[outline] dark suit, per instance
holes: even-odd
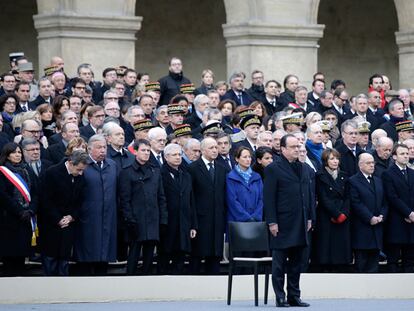
[[[266,96],[263,96],[260,101],[263,103],[266,109],[267,114],[270,116],[271,116],[275,113],[281,111],[286,107],[279,102],[279,98],[275,97],[275,104],[273,105],[267,100]]]
[[[366,121],[367,121],[371,124],[370,129],[371,133],[378,128],[383,123],[381,119],[374,115],[372,111],[369,109],[368,109],[365,116]],[[354,114],[350,113],[344,116],[344,120],[352,119],[353,118],[359,115],[356,113]]]
[[[225,199],[226,187],[226,169],[214,160],[214,168],[215,172],[213,180],[202,158],[191,163],[188,167],[188,171],[192,178],[192,184],[194,196],[194,200],[197,218],[198,228],[197,237],[193,240],[192,257],[192,265],[193,273],[200,273],[200,268],[201,258],[204,257],[206,261],[206,273],[211,274],[217,274],[219,271],[219,264],[223,251],[223,247],[226,216],[226,203]]]
[[[55,164],[59,163],[65,156],[66,148],[62,140],[61,142],[52,145],[47,149],[47,153],[46,158]]]
[[[398,142],[398,134],[396,130],[395,124],[393,121],[389,120],[389,121],[383,123],[380,127],[382,129],[386,132],[388,137],[392,139],[395,142],[393,143]]]
[[[372,153],[375,163],[375,168],[374,175],[381,178],[383,173],[389,168],[391,162],[391,158],[389,158],[386,160],[381,159],[378,155],[376,150],[375,152],[375,149]]]
[[[80,127],[80,135],[88,141],[92,136],[96,134],[96,133],[89,123],[87,126]]]
[[[251,97],[251,95],[244,91],[239,91],[237,92],[242,94],[241,95],[242,99],[241,100],[237,94],[231,89],[228,91],[227,91],[222,100],[229,99],[233,100],[236,104],[238,106],[242,105],[247,106],[249,106],[254,100],[255,99]]]
[[[383,224],[379,223],[375,225],[370,225],[371,217],[382,215],[386,218],[387,208],[384,195],[384,191],[382,181],[379,177],[373,176],[374,187],[360,171],[350,178],[350,188],[351,210],[352,215],[351,224],[351,228],[352,246],[354,250],[355,258],[355,267],[358,272],[367,273],[378,272],[379,251],[382,249],[383,235]]]
[[[346,173],[347,173],[348,176],[352,176],[357,172],[358,168],[358,162],[357,158],[361,152],[360,146],[356,146],[356,155],[352,154],[354,153],[343,143],[340,143],[336,148],[336,150],[340,153],[341,157],[340,166],[340,170]]]
[[[191,177],[189,173],[181,168],[177,170],[171,168],[168,164],[164,164],[161,169],[161,173],[166,200],[168,213],[168,223],[165,229],[161,231],[160,242],[160,255],[163,267],[163,273],[168,272],[169,260],[173,261],[171,266],[173,274],[183,273],[184,263],[184,255],[191,252],[190,229],[197,229],[197,221],[195,211]]]
[[[134,163],[135,157],[125,148],[122,149],[122,154],[114,149],[111,145],[107,145],[107,157],[113,160],[117,164],[118,170],[118,172]]]
[[[404,219],[409,217],[409,214],[414,211],[414,170],[407,168],[406,171],[407,176],[404,176],[399,167],[394,163],[388,170],[384,172],[382,176],[386,195],[389,208],[386,226],[385,239],[387,246],[386,250],[388,266],[391,272],[398,272],[397,267],[398,261],[401,257],[404,272],[414,272],[414,224],[406,222]]]
[[[61,133],[59,132],[60,133],[56,133],[52,135],[48,138],[48,141],[49,147],[52,145],[59,143],[63,138]]]
[[[228,157],[230,159],[230,163],[226,160],[224,159],[222,155],[219,154],[216,160],[216,161],[228,170],[229,173],[235,166],[237,164],[233,156],[234,155],[228,154],[227,158]]]
[[[278,234],[270,238],[270,247],[272,250],[272,281],[277,299],[285,299],[284,284],[285,273],[287,272],[287,292],[288,300],[300,297],[299,280],[303,266],[307,264],[307,247],[309,244],[309,238],[307,230],[308,221],[314,219],[314,215],[312,199],[312,191],[310,170],[304,164],[297,161],[290,163],[283,155],[279,160],[275,161],[265,168],[264,193],[264,209],[266,222],[270,225],[273,224],[278,224]],[[285,262],[289,257],[289,263]]]
[[[46,103],[51,104],[52,99],[49,100],[49,102],[44,98],[40,95],[38,95],[33,101],[29,102],[29,107],[36,107],[36,108],[40,105]]]
[[[58,226],[59,221],[66,215],[71,215],[78,222],[78,214],[82,200],[82,190],[85,184],[84,178],[82,175],[74,177],[68,173],[64,161],[49,168],[44,174],[42,181],[42,204],[38,215],[39,219],[39,228],[42,233],[40,236],[40,243],[42,255],[49,257],[44,263],[48,263],[44,267],[46,275],[68,275],[68,261],[70,258],[75,237],[74,232],[74,224],[70,223],[68,227],[62,228]],[[55,260],[55,267],[49,265]]]

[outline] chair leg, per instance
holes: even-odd
[[[254,292],[255,302],[255,306],[258,306],[258,263],[256,262],[254,266]]]
[[[265,268],[265,285],[264,300],[264,304],[267,305],[268,301],[268,295],[269,279],[269,270],[267,266]]]
[[[228,284],[227,302],[227,305],[230,305],[231,303],[232,285],[233,273],[233,269],[232,264],[229,264]]]

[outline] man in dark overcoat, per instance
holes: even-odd
[[[197,234],[193,242],[191,265],[193,273],[197,274],[201,272],[201,259],[205,258],[205,272],[208,274],[218,274],[220,267],[220,260],[223,253],[224,236],[226,216],[226,206],[225,199],[226,187],[225,183],[226,175],[226,169],[215,161],[218,155],[218,149],[216,140],[210,137],[206,137],[201,143],[201,150],[202,156],[198,160],[191,163],[188,167],[188,171],[192,178],[192,184],[195,201],[194,201],[196,210],[198,227]]]
[[[86,184],[82,174],[87,165],[89,157],[87,153],[83,151],[75,151],[68,159],[48,168],[42,177],[42,197],[38,217],[38,222],[41,234],[39,237],[44,273],[49,276],[56,275],[64,276],[68,274],[68,261],[71,257],[74,240],[75,239],[73,222],[77,221],[83,196],[83,188]]]
[[[295,136],[288,134],[281,139],[281,158],[265,168],[264,193],[264,202],[265,218],[271,233],[270,247],[272,251],[272,281],[278,307],[300,306],[305,307],[310,305],[300,300],[299,280],[301,271],[307,260],[307,247],[309,243],[308,232],[311,228],[314,215],[311,188],[311,181],[310,170],[302,163],[298,161],[300,143]],[[284,289],[284,280],[287,271],[287,301]]]
[[[76,237],[74,249],[74,259],[79,263],[80,273],[83,275],[105,275],[107,271],[107,264],[116,260],[116,254],[117,246],[116,242],[117,236],[117,169],[116,164],[113,160],[106,158],[107,150],[107,144],[104,135],[97,134],[92,136],[88,141],[89,164],[84,173],[86,184],[83,190],[84,199],[79,212],[78,220],[76,223]]]
[[[161,233],[160,249],[159,256],[161,260],[161,269],[163,273],[182,274],[183,272],[185,255],[190,253],[191,249],[191,239],[195,238],[197,225],[192,187],[191,177],[189,173],[181,167],[182,157],[181,159],[182,149],[178,144],[168,144],[164,150],[165,162],[161,169],[164,191],[166,199],[168,212],[168,223]],[[171,260],[171,270],[169,271],[169,263]]]
[[[350,185],[351,215],[351,242],[354,252],[356,272],[369,273],[378,272],[379,253],[382,248],[383,236],[383,223],[386,217],[387,207],[384,197],[384,191],[381,179],[373,175],[375,168],[375,164],[373,156],[367,153],[362,153],[358,159],[359,172],[349,179]]]
[[[382,176],[386,195],[389,208],[386,226],[385,237],[388,270],[391,272],[399,272],[398,265],[398,261],[402,258],[402,264],[403,272],[414,272],[414,175],[414,171],[406,166],[409,160],[409,151],[407,145],[396,145],[393,150],[393,158],[395,162],[390,167]]]
[[[167,225],[168,216],[162,182],[159,168],[150,165],[149,160],[151,149],[149,141],[142,139],[138,139],[135,144],[137,148],[135,159],[132,165],[121,171],[119,181],[121,210],[126,224],[128,233],[129,249],[127,268],[127,274],[132,275],[136,274],[138,261],[142,248],[143,258],[143,274],[150,274],[152,265],[154,249],[159,239],[159,233],[160,225]]]
[[[340,165],[340,169],[344,172],[348,174],[348,176],[353,176],[358,171],[357,158],[361,152],[361,148],[357,145],[358,137],[358,126],[356,122],[352,120],[347,120],[342,123],[341,128],[341,133],[343,140],[336,146],[336,150],[340,153],[341,157]]]

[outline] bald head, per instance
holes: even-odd
[[[370,154],[365,152],[360,155],[358,159],[358,165],[361,172],[367,175],[372,175],[375,169],[375,164],[373,156]]]

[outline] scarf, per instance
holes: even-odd
[[[236,172],[240,175],[246,184],[248,184],[252,175],[252,170],[250,166],[246,171],[243,171],[238,164],[235,167]]]
[[[336,180],[338,176],[338,168],[337,170],[333,170],[328,167],[325,167],[326,171],[330,174],[333,179]]]
[[[310,151],[316,158],[319,163],[322,163],[321,156],[322,158],[322,153],[324,149],[323,150],[323,145],[322,143],[318,144],[314,144],[312,141],[308,140],[306,142],[306,146],[308,147]]]
[[[395,124],[401,122],[402,122],[406,120],[403,116],[403,118],[398,118],[391,115],[390,116],[390,121]]]

